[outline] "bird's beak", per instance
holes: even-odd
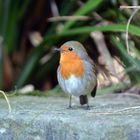
[[[54,48],[55,53],[56,52],[60,52],[62,50],[59,48]]]

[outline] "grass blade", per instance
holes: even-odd
[[[0,93],[3,94],[4,97],[7,103],[9,111],[9,115],[11,113],[12,109],[10,103],[10,102],[4,91],[0,90]]]
[[[96,31],[109,32],[125,32],[126,28],[126,25],[122,24],[113,24],[109,25],[95,26],[87,26],[76,28],[71,29],[64,32],[60,32],[54,35],[46,36],[44,39],[44,43],[47,43],[49,39],[50,40],[57,40],[63,37],[74,36],[74,35],[89,34],[92,32]],[[133,34],[134,35],[140,36],[140,27],[132,25],[130,25],[129,29],[129,33]]]
[[[103,0],[93,0],[95,1],[91,0],[89,0],[79,9],[77,9],[79,10],[74,13],[74,16],[80,16],[85,15],[97,7],[102,1]],[[63,30],[64,31],[66,30],[76,23],[76,21],[68,21],[68,23],[67,21],[64,27]]]
[[[126,48],[125,50],[124,46],[120,40],[113,36],[111,38],[112,42],[116,47],[119,51],[124,64],[125,64],[127,69],[128,67],[132,67],[136,68],[132,71],[127,71],[127,73],[129,76],[132,84],[136,84],[140,83],[140,76],[139,78],[140,72],[140,61],[137,60],[127,53]]]
[[[35,48],[31,54],[30,53],[29,59],[28,57],[25,65],[22,71],[21,72],[21,73],[16,81],[15,85],[16,85],[17,88],[19,88],[23,86],[30,78],[31,74],[33,70],[37,65],[39,61],[42,56],[46,51],[46,48],[42,46],[38,46],[40,47]]]

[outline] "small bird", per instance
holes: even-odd
[[[96,93],[97,83],[96,68],[94,63],[90,57],[88,55],[85,49],[81,43],[77,41],[69,41],[65,43],[59,48],[54,49],[57,51],[60,51],[60,58],[59,65],[57,71],[57,76],[58,82],[60,86],[64,92],[70,95],[69,106],[69,108],[72,108],[71,103],[71,99],[72,95],[74,96],[78,96],[80,100],[80,104],[82,105],[86,104],[87,105],[86,109],[89,109],[87,94],[91,93],[91,97],[95,97]]]

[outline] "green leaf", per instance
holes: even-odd
[[[121,55],[122,60],[126,67],[126,69],[130,67],[134,68],[136,68],[131,70],[133,71],[126,71],[130,78],[132,84],[135,84],[140,83],[140,76],[139,78],[140,72],[140,61],[137,60],[127,53],[126,49],[125,49],[123,44],[120,39],[114,36],[112,36],[111,39],[112,43],[114,44],[119,51]]]
[[[64,0],[64,4],[63,2],[60,9],[60,14],[61,16],[66,15],[67,15],[74,6],[74,5],[76,2],[76,0],[69,0],[69,2],[65,2]]]
[[[91,0],[89,0],[84,4],[83,5],[83,6],[77,10],[74,14],[74,16],[78,16],[85,15],[95,9],[103,0],[93,0],[95,1]],[[63,31],[67,30],[69,28],[73,25],[74,25],[76,21],[68,21],[67,23],[66,21],[65,27],[64,25]]]
[[[23,4],[22,4],[20,9],[19,10],[18,16],[20,20],[21,17],[22,18],[27,10],[28,7],[31,2],[30,0],[24,0]]]
[[[12,2],[12,0],[9,6],[9,8],[4,9],[7,11],[4,13],[8,12],[7,17],[7,22],[6,20],[7,25],[5,31],[5,35],[4,37],[6,45],[7,51],[10,52],[14,49],[16,48],[12,46],[15,46],[14,42],[15,43],[17,24],[17,15],[18,7],[18,3],[17,1],[14,5]]]
[[[73,36],[76,35],[80,35],[81,37],[81,34],[90,34],[90,33],[95,31],[108,32],[125,32],[126,30],[126,25],[122,24],[111,24],[109,25],[93,26],[87,26],[76,28],[72,28],[74,29],[67,30],[64,32],[60,32],[57,34],[48,36],[44,38],[44,43],[47,43],[49,39],[50,40],[57,40],[63,37]],[[129,32],[130,33],[134,35],[140,36],[140,28],[138,26],[130,25]]]
[[[41,45],[41,46],[38,47],[33,50],[33,51],[27,59],[27,61],[23,68],[23,71],[22,69],[21,73],[16,81],[15,86],[16,84],[17,89],[18,88],[24,85],[30,78],[32,72],[35,67],[37,66],[38,62],[42,56],[46,51],[46,48]]]
[[[140,61],[140,51],[135,47],[131,47],[130,50],[134,53],[136,58]]]

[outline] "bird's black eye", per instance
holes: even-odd
[[[70,51],[72,51],[74,49],[70,47],[70,48],[67,49]]]

